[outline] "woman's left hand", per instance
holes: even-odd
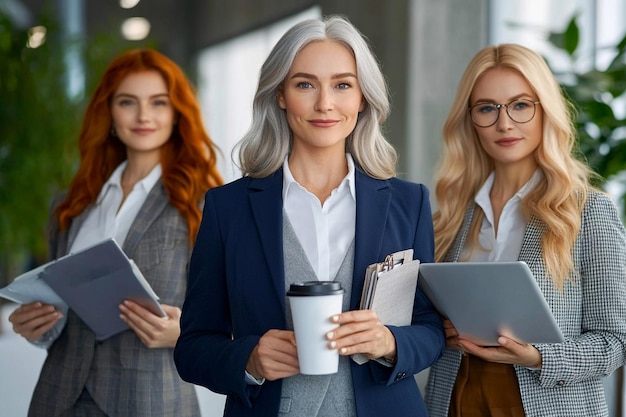
[[[533,345],[520,343],[510,338],[501,335],[498,339],[499,346],[481,347],[465,339],[459,338],[459,345],[462,350],[489,362],[493,362],[509,364],[514,364],[527,367],[540,369],[542,366],[542,359],[541,354]]]
[[[384,358],[389,361],[395,361],[396,353],[396,345],[394,336],[391,332],[379,319],[376,313],[371,310],[356,310],[342,313],[332,317],[331,321],[340,325],[339,327],[326,334],[330,349],[337,349],[340,355],[351,355],[357,353],[363,354],[370,359]]]
[[[121,318],[137,335],[143,343],[149,348],[170,348],[174,347],[180,334],[180,320],[181,312],[180,308],[164,304],[160,304],[168,316],[168,318],[164,318],[154,314],[150,311],[136,303],[127,299],[119,307],[121,311]]]

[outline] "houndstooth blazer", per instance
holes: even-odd
[[[85,386],[102,410],[109,416],[158,417],[174,416],[196,417],[200,415],[199,407],[194,387],[180,379],[174,365],[172,348],[148,349],[133,331],[127,330],[100,342],[95,340],[95,334],[70,310],[63,331],[50,347],[31,401],[29,417],[54,417],[60,415],[73,405]],[[122,248],[129,258],[133,259],[163,303],[178,306],[182,305],[186,289],[186,276],[190,254],[187,223],[175,207],[170,204],[163,184],[159,181],[151,190],[130,228]],[[73,220],[67,232],[60,233],[53,225],[50,235],[50,255],[55,258],[65,255],[90,210],[86,210]]]
[[[564,343],[534,345],[542,354],[542,370],[532,370],[519,366],[515,366],[525,413],[529,417],[594,417],[609,416],[601,379],[625,364],[626,332],[626,233],[614,204],[606,195],[591,190],[582,214],[582,224],[574,249],[574,263],[581,276],[573,283],[567,282],[563,291],[556,288],[547,273],[542,259],[540,241],[545,225],[536,218],[531,219],[526,229],[519,259],[527,263],[537,280],[566,339]],[[446,349],[443,356],[430,370],[425,399],[431,417],[447,417],[449,403],[461,359],[461,351]],[[473,205],[467,209],[463,224],[445,261],[457,261],[464,245],[474,211]]]

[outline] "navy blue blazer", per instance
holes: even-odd
[[[176,346],[174,356],[178,371],[183,379],[227,396],[224,416],[278,416],[282,380],[266,381],[262,386],[252,386],[246,383],[244,373],[248,358],[262,335],[270,329],[286,329],[286,294],[282,246],[283,210],[282,196],[283,174],[281,169],[263,179],[245,177],[224,186],[211,189],[206,195],[202,222],[191,259],[188,289],[181,320],[181,335]],[[428,192],[425,186],[397,179],[376,180],[357,170],[355,176],[356,202],[356,223],[354,272],[350,308],[358,309],[366,267],[372,263],[382,261],[387,254],[409,248],[414,248],[414,257],[424,262],[432,262],[434,257],[433,227]],[[413,375],[433,364],[440,357],[445,345],[443,328],[439,316],[423,293],[417,291],[412,326],[390,327],[397,343],[397,363],[392,367],[386,367],[374,361],[359,366],[351,360],[353,383],[358,417],[389,415],[428,416]]]

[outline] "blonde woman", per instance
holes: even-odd
[[[608,196],[590,186],[590,169],[574,157],[575,134],[569,105],[552,73],[540,55],[520,45],[505,44],[484,48],[472,59],[462,76],[454,102],[444,127],[443,155],[436,181],[436,194],[439,210],[434,216],[437,261],[525,261],[530,267],[567,340],[559,344],[523,344],[506,337],[499,338],[497,347],[481,347],[461,338],[449,321],[445,321],[447,350],[430,372],[426,398],[431,417],[464,416],[608,416],[601,379],[623,365],[626,340],[626,235],[615,206]]]

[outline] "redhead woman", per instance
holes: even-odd
[[[129,300],[120,305],[120,315],[130,329],[102,341],[96,341],[94,333],[70,310],[65,318],[52,306],[36,303],[20,306],[9,317],[15,331],[31,342],[47,348],[48,353],[31,401],[29,416],[106,416],[110,417],[123,416],[199,416],[199,408],[193,385],[183,382],[177,374],[172,357],[173,349],[180,332],[179,318],[186,289],[188,263],[192,246],[200,224],[202,197],[207,190],[223,183],[216,169],[216,150],[203,126],[199,105],[192,86],[178,66],[165,56],[153,50],[145,49],[123,53],[109,64],[86,109],[79,138],[80,165],[67,191],[55,204],[50,229],[50,257],[57,258],[108,238],[115,238],[129,258],[133,259],[161,300],[168,318],[159,317]]]

